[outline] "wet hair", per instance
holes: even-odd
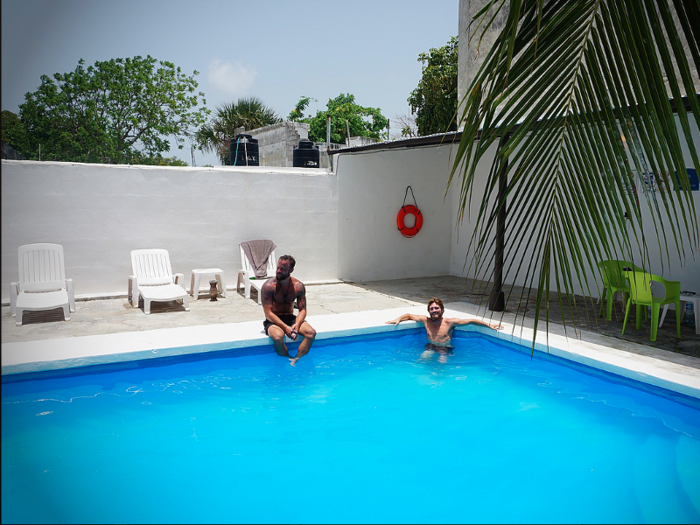
[[[441,311],[441,313],[444,313],[445,308],[443,303],[440,298],[434,297],[428,301],[428,311],[429,309],[431,304],[435,303],[436,304],[440,307]]]
[[[296,262],[293,256],[289,255],[283,255],[278,258],[278,262],[281,261],[288,261],[290,264],[290,271],[294,269]]]

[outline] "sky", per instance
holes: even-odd
[[[350,2],[299,0],[186,0],[1,0],[2,45],[2,109],[17,113],[26,93],[38,90],[41,75],[73,71],[82,57],[87,67],[97,61],[147,55],[176,64],[187,76],[197,71],[198,90],[204,92],[208,108],[214,111],[221,103],[234,102],[240,97],[255,96],[285,119],[302,95],[318,100],[310,105],[306,114],[325,109],[327,101],[343,93],[354,94],[359,105],[379,108],[391,120],[410,112],[407,99],[422,77],[418,54],[446,45],[450,37],[458,34],[458,0],[354,0]],[[195,152],[196,165],[219,164],[214,153]],[[184,151],[175,148],[165,155],[191,162],[189,144]],[[399,136],[398,123],[392,124],[391,137]]]

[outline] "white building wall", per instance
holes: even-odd
[[[505,23],[509,13],[509,8],[507,3],[495,18],[484,35],[478,29],[477,38],[470,38],[469,25],[474,15],[487,4],[487,0],[459,0],[459,22],[458,99],[462,100],[475,74],[488,54]],[[658,244],[649,208],[641,194],[643,222],[648,237],[647,241],[651,264],[651,272],[669,279],[681,281],[682,289],[700,292],[700,254],[693,255],[690,239],[683,239],[686,249],[684,266],[680,265],[681,256],[676,252],[672,231],[667,229],[670,254],[666,255],[666,248]],[[450,267],[453,275],[464,275],[464,269],[467,247],[472,231],[467,219],[460,228],[459,235],[453,235]],[[457,220],[457,210],[458,194],[452,193],[453,223]],[[695,91],[700,90],[700,82],[697,69],[691,69]],[[683,147],[687,167],[693,166],[687,147],[684,143]],[[696,211],[700,211],[700,192],[693,192]],[[480,170],[480,180],[484,182],[491,164],[485,163],[485,172]],[[684,36],[683,31],[679,30],[682,45],[688,55],[689,48]],[[695,145],[700,143],[696,125],[692,125]],[[682,94],[687,94],[683,83],[679,77],[679,83]],[[529,260],[531,253],[519,254]],[[525,285],[522,278],[517,280],[516,284]],[[475,189],[474,196],[480,196],[480,189]],[[666,262],[662,265],[662,251]],[[575,289],[576,293],[584,293],[579,289]],[[591,289],[590,293],[595,294],[596,290]],[[509,281],[508,277],[504,276],[504,281]],[[477,29],[472,25],[471,32]],[[479,187],[478,179],[475,188]],[[472,218],[477,216],[472,212]],[[669,89],[668,96],[672,96]],[[671,260],[668,264],[669,255]]]
[[[666,247],[657,240],[650,209],[640,187],[639,194],[642,211],[642,222],[645,228],[650,261],[649,271],[670,280],[681,281],[682,290],[690,290],[700,293],[700,253],[693,254],[692,243],[686,236],[682,237],[685,248],[685,262],[681,267],[681,257],[676,250],[672,232],[667,221],[664,223],[668,240],[669,255],[666,254]],[[493,146],[489,155],[485,155],[477,168],[471,213],[453,234],[451,246],[450,274],[460,276],[466,276],[465,261],[468,268],[467,250],[473,231],[473,223],[478,213],[478,204],[483,193],[496,146]],[[451,194],[452,216],[452,224],[458,224],[459,194],[457,185]],[[524,286],[524,281],[525,271],[515,280],[512,274],[506,276],[504,268],[504,282]],[[700,144],[700,134],[696,125],[691,120],[691,133],[695,144]],[[682,146],[687,167],[691,168],[693,164],[687,145],[683,142]],[[700,212],[700,191],[692,192],[696,213]],[[532,255],[532,250],[518,253],[517,260],[525,259],[527,265]],[[634,263],[642,267],[638,247],[632,247],[635,258]],[[590,295],[597,297],[596,285],[591,281]],[[575,293],[588,295],[590,291],[586,291],[575,285]],[[506,238],[506,251],[512,247],[511,238]],[[659,207],[663,209],[661,197],[657,196]],[[631,241],[634,242],[634,237],[630,228]],[[455,181],[456,185],[462,184],[460,179]],[[512,215],[506,219],[508,229],[508,221],[512,219]],[[531,286],[536,285],[536,279],[534,283],[527,283]],[[681,228],[685,227],[681,218]],[[589,280],[594,278],[589,273]],[[621,253],[618,258],[624,258]]]
[[[18,279],[17,250],[20,245],[38,242],[54,242],[64,246],[67,277],[73,278],[76,296],[127,293],[127,277],[131,274],[130,251],[139,248],[164,248],[169,250],[173,271],[183,273],[188,287],[192,268],[219,267],[225,271],[229,286],[234,286],[240,265],[239,243],[246,240],[268,238],[277,244],[277,255],[288,253],[297,258],[296,277],[308,282],[338,279],[338,190],[336,177],[325,170],[263,167],[228,167],[206,168],[126,166],[2,160],[2,302],[9,302],[9,283]]]
[[[463,220],[459,219],[462,177],[457,172],[452,183],[453,187],[450,193],[452,234],[451,239],[450,262],[450,274],[456,276],[468,276],[473,277],[473,270],[469,273],[469,261],[466,256],[470,241],[474,230],[473,223],[477,219],[479,210],[478,203],[485,190],[487,179],[497,146],[493,145],[487,154],[483,156],[476,170],[471,208],[466,211]],[[493,271],[491,266],[488,271]]]
[[[685,265],[681,267],[681,258],[676,249],[669,221],[664,221],[664,227],[667,237],[669,256],[666,255],[666,246],[660,245],[655,235],[650,207],[640,190],[639,198],[642,204],[642,221],[648,236],[647,243],[649,248],[651,264],[651,272],[667,279],[681,281],[681,290],[688,290],[700,293],[700,255],[697,242],[691,248],[691,241],[683,235],[683,243],[685,247]],[[700,145],[700,134],[697,124],[689,114],[691,134],[695,146]],[[692,159],[687,145],[683,139],[681,145],[685,159],[685,165],[689,168],[693,167]],[[692,191],[696,216],[700,211],[700,191]],[[676,117],[678,133],[683,136],[678,117]],[[657,194],[658,206],[663,209],[662,198]],[[679,213],[681,230],[685,228],[681,214]],[[690,214],[691,210],[686,209],[686,213]],[[662,254],[665,261],[662,265]]]
[[[374,280],[449,275],[450,269],[451,232],[454,226],[450,199],[444,198],[451,162],[449,145],[438,147],[426,147],[414,149],[398,149],[360,153],[342,153],[334,156],[338,176],[339,194],[339,275],[342,280]],[[413,238],[404,238],[398,230],[396,221],[408,184],[412,187],[418,206],[424,218],[422,230]],[[409,193],[407,204],[414,204]]]

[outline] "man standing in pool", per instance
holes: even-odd
[[[293,367],[301,357],[308,353],[316,335],[316,331],[305,321],[306,313],[306,303],[305,288],[302,282],[290,276],[295,266],[295,259],[289,255],[284,255],[278,258],[276,275],[265,283],[262,288],[262,303],[266,319],[264,323],[265,333],[272,338],[277,355],[288,357]],[[299,333],[305,338],[300,344],[296,356],[290,356],[284,341],[284,335],[295,341]],[[299,313],[295,316],[293,312],[295,300]]]
[[[496,330],[502,329],[501,324],[490,324],[477,320],[472,320],[456,318],[443,318],[444,304],[439,298],[433,297],[428,302],[428,307],[429,317],[421,315],[410,314],[406,314],[385,323],[397,325],[403,321],[411,320],[422,323],[426,329],[428,339],[431,344],[437,347],[450,347],[452,332],[456,326],[460,325],[477,324]]]

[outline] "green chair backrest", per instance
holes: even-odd
[[[650,305],[652,302],[652,298],[651,283],[653,279],[653,275],[642,271],[624,271],[624,276],[629,280],[629,292],[633,303]]]
[[[626,290],[628,286],[624,274],[623,276],[624,268],[628,268],[632,270],[637,270],[638,268],[632,263],[626,261],[616,260],[606,260],[598,263],[598,267],[604,271],[602,273],[605,286],[615,287],[614,288]]]

